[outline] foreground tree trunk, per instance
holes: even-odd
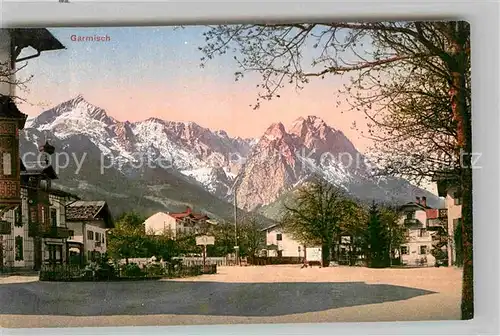
[[[450,72],[452,76],[451,91],[451,101],[454,117],[457,124],[457,131],[458,149],[460,152],[460,184],[462,195],[462,233],[463,255],[463,277],[461,311],[463,320],[473,319],[474,313],[473,269],[473,229],[472,176],[472,145],[471,122],[471,110],[467,100],[467,88],[466,84],[467,64],[467,42],[469,39],[469,32],[465,22],[457,22],[454,31],[455,35],[454,38],[452,57],[452,62],[448,63]]]

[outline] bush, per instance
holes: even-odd
[[[165,270],[162,265],[157,263],[152,263],[154,264],[151,264],[146,267],[146,271],[148,276],[160,276],[165,274]]]
[[[122,274],[123,276],[132,277],[137,277],[144,276],[144,272],[141,269],[138,264],[134,263],[130,263],[125,265],[122,267]]]

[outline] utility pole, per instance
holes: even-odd
[[[238,229],[237,224],[238,226],[237,209],[238,209],[237,204],[237,194],[236,185],[241,175],[237,175],[234,182],[232,188],[233,192],[233,196],[234,216],[234,224],[235,244],[235,263],[239,265],[239,255],[238,236]]]

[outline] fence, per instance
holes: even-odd
[[[206,265],[227,266],[231,265],[231,259],[226,257],[207,257],[206,260]],[[183,265],[189,266],[198,265],[203,265],[203,258],[201,257],[184,257],[182,258]]]
[[[39,281],[69,281],[73,279],[81,276],[83,269],[78,265],[50,265],[44,264],[41,268],[39,275]]]
[[[249,264],[256,265],[269,265],[290,264],[301,264],[305,261],[303,257],[255,257],[253,258],[248,258],[248,260]]]
[[[131,263],[117,269],[109,265],[106,267],[99,266],[82,268],[78,265],[43,265],[39,275],[40,281],[93,281],[116,280],[139,280],[169,278],[177,278],[194,276],[198,276],[204,274],[213,274],[217,273],[217,265],[207,265],[204,269],[202,265],[195,265],[189,266],[168,264],[164,266],[158,263],[149,265],[142,268],[137,264]]]

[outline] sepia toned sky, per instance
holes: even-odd
[[[17,92],[31,103],[22,105],[23,111],[32,117],[55,105],[81,94],[91,103],[103,108],[116,119],[133,121],[142,120],[152,116],[175,121],[192,121],[214,130],[223,129],[233,136],[250,137],[260,136],[271,123],[280,121],[287,125],[300,116],[314,115],[322,118],[330,125],[343,131],[360,151],[364,152],[370,143],[351,127],[354,120],[359,127],[364,128],[365,120],[363,115],[336,108],[336,102],[344,97],[338,95],[337,91],[346,80],[333,76],[323,80],[319,79],[310,83],[306,88],[298,92],[292,87],[285,89],[278,100],[263,103],[260,109],[254,111],[250,105],[255,103],[257,95],[256,86],[259,82],[259,75],[250,75],[236,83],[233,74],[238,69],[230,57],[213,59],[204,69],[200,67],[201,52],[197,49],[204,44],[203,27],[187,27],[183,29],[147,27],[135,28],[61,28],[49,30],[66,46],[67,50],[46,52],[38,58],[29,61],[28,66],[20,72],[20,77],[34,76],[28,84],[29,93]],[[78,36],[109,35],[110,42],[85,42],[71,41],[74,35]]]

